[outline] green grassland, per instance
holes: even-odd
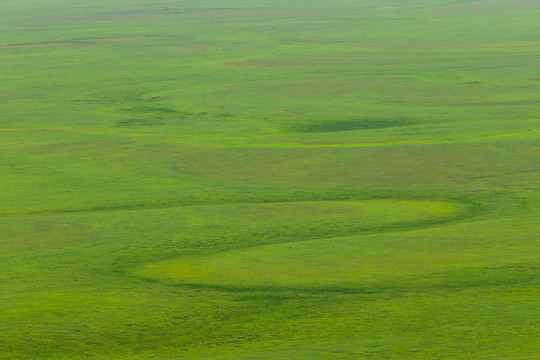
[[[531,0],[346,0],[339,2],[307,1],[49,0],[2,0],[0,12],[0,359],[538,359],[540,352],[540,196],[538,192],[540,164],[540,5]]]

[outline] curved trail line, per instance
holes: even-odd
[[[363,231],[342,234],[339,230],[339,220],[344,221],[344,218],[325,217],[314,218],[325,228],[336,222],[336,231],[327,233],[322,237],[236,248],[213,253],[173,259],[145,265],[134,272],[136,276],[178,285],[243,288],[339,288],[356,287],[357,280],[361,278],[376,282],[394,274],[400,267],[411,268],[410,264],[399,264],[391,259],[398,253],[402,253],[401,258],[410,259],[415,250],[397,249],[383,237],[387,234],[407,230],[408,225],[417,224],[425,225],[443,220],[455,220],[462,209],[458,204],[436,201],[419,201],[374,200],[353,202],[358,207],[356,212],[346,215],[355,216],[359,222],[363,215],[360,210],[372,211],[375,219],[368,219],[367,222],[378,220],[378,224],[370,230],[389,229],[384,233],[369,234]],[[333,211],[338,213],[353,210],[352,204]],[[283,210],[284,204],[273,204],[275,211]],[[384,223],[379,220],[376,216],[384,216]],[[329,202],[334,206],[340,202]],[[304,211],[300,207],[296,212]],[[346,221],[355,221],[349,217]]]

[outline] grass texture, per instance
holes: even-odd
[[[540,316],[540,210],[539,181],[540,5],[531,0],[459,0],[233,1],[3,0],[0,11],[0,359],[417,359],[537,359],[540,349],[537,333]]]

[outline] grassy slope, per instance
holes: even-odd
[[[532,1],[464,1],[436,0],[315,2],[129,1],[2,1],[0,28],[0,284],[0,359],[147,359],[233,359],[389,359],[535,359],[540,350],[536,332],[539,317],[538,154],[540,69],[537,65],[540,7]],[[147,269],[172,266],[172,278],[163,279]]]

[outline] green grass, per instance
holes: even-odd
[[[271,1],[146,1],[4,0],[0,6],[0,290],[0,359],[537,359],[540,348],[537,332],[540,305],[539,182],[540,89],[539,44],[540,6],[529,0],[437,0]]]
[[[530,251],[538,251],[538,246],[532,241],[522,241],[532,234],[527,231],[515,231],[521,224],[538,227],[538,222],[521,219],[503,220],[505,221],[488,221],[488,226],[448,226],[443,229],[437,228],[428,232],[418,231],[387,235],[317,239],[298,243],[274,244],[245,249],[235,249],[230,251],[146,265],[138,274],[160,280],[182,284],[263,288],[270,287],[297,287],[315,290],[376,291],[383,287],[411,291],[416,288],[471,286],[487,283],[502,283],[534,280],[540,269],[540,262],[530,262]],[[496,232],[512,233],[502,244],[492,239],[489,246],[480,254],[478,242],[494,238]],[[431,245],[426,237],[435,237],[439,240]],[[502,267],[498,259],[505,257],[506,263]],[[446,232],[455,232],[449,237]]]

